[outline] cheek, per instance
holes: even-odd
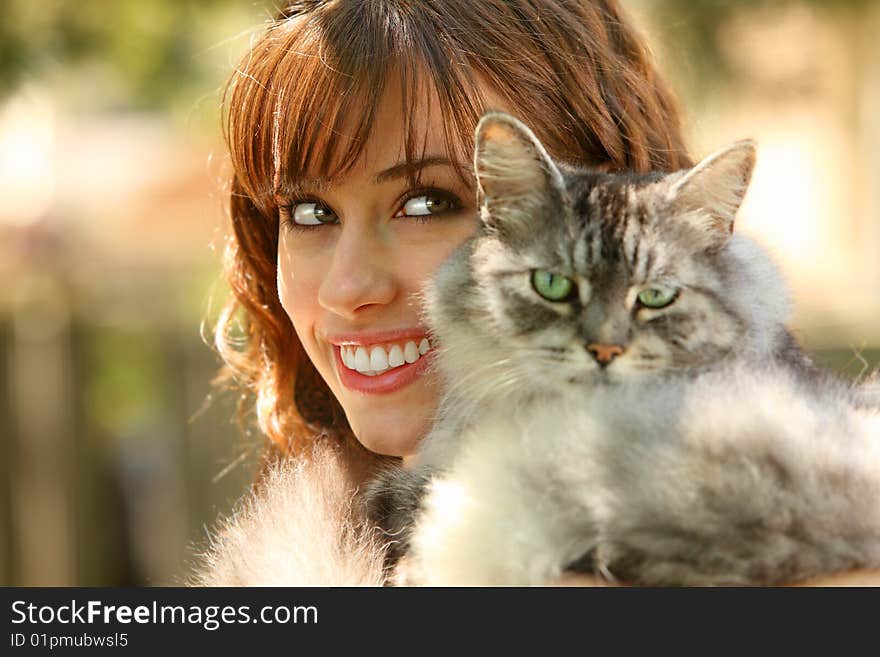
[[[439,221],[433,227],[421,226],[410,226],[407,230],[421,229],[418,239],[408,240],[401,238],[400,243],[407,244],[397,252],[401,259],[396,269],[399,273],[399,279],[409,292],[417,292],[442,263],[467,239],[472,236],[476,228],[476,220],[468,216],[448,220],[441,225]]]
[[[670,357],[681,365],[695,365],[716,360],[735,349],[741,337],[742,326],[735,318],[713,303],[710,299],[697,295],[691,295],[677,303],[671,311],[653,322],[651,334],[665,342]]]
[[[321,282],[319,272],[323,271],[321,262],[316,262],[314,258],[301,254],[295,255],[283,235],[279,242],[279,253],[277,265],[277,290],[280,303],[293,324],[296,331],[304,345],[308,349],[308,336],[310,332],[307,328],[313,324],[318,311],[318,293]]]
[[[674,359],[669,342],[653,332],[636,332],[633,341],[628,349],[627,358],[621,360],[621,364],[640,371],[652,371],[661,370],[671,366]]]

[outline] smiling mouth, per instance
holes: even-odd
[[[340,358],[344,367],[348,370],[370,377],[379,376],[399,368],[416,363],[431,350],[431,346],[427,338],[422,338],[419,342],[412,340],[396,343],[377,344],[369,346],[343,345],[338,347]]]
[[[396,343],[391,342],[378,345],[333,345],[337,375],[344,388],[363,394],[372,395],[390,394],[407,387],[421,378],[433,361],[434,352],[426,339],[420,338],[417,344],[415,340]]]

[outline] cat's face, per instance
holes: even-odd
[[[500,386],[514,370],[516,379],[551,385],[616,381],[709,365],[738,350],[750,328],[734,298],[735,275],[722,255],[732,233],[733,217],[745,191],[754,161],[754,146],[742,141],[686,172],[640,176],[601,174],[554,165],[526,126],[503,114],[484,118],[477,135],[476,171],[482,194],[483,230],[463,260],[438,276],[441,303],[434,305],[439,334],[449,333],[472,367],[498,372]],[[471,337],[456,329],[466,320]]]

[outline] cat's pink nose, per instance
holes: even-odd
[[[619,345],[612,345],[597,343],[591,343],[587,345],[587,350],[592,354],[599,364],[603,366],[607,365],[616,357],[624,353],[624,348]]]

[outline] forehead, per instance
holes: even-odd
[[[574,201],[569,219],[574,225],[573,232],[576,236],[572,248],[574,265],[580,274],[592,280],[605,279],[642,279],[659,266],[668,267],[668,246],[663,238],[656,205],[656,178],[642,175],[634,176],[623,174],[586,173],[568,180],[568,189]]]
[[[439,98],[435,89],[421,85],[422,89],[404,89],[399,81],[393,79],[386,86],[377,105],[371,128],[360,153],[351,165],[352,171],[377,172],[409,159],[444,156],[455,150],[454,145],[448,144],[444,126],[444,118],[439,107]],[[351,152],[356,128],[361,119],[352,112],[344,119],[337,149],[337,159],[331,169],[344,172],[346,163],[337,160]],[[455,153],[453,161],[460,160],[461,154]],[[411,94],[416,98],[406,97]]]

